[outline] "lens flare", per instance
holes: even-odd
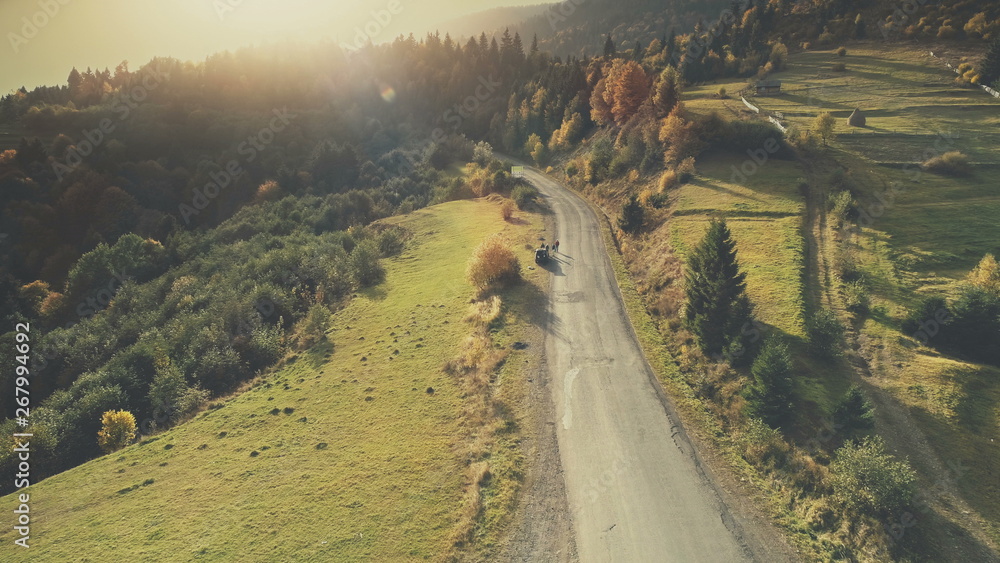
[[[387,85],[383,85],[380,94],[383,100],[389,103],[393,103],[396,97],[396,92],[392,87]]]

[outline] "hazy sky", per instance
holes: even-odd
[[[390,40],[398,34],[420,29],[466,14],[499,6],[541,3],[535,0],[301,0],[0,0],[0,31],[4,35],[0,49],[0,95],[23,85],[29,88],[43,84],[63,84],[72,66],[113,69],[121,60],[128,60],[134,70],[155,56],[169,56],[184,60],[200,60],[211,53],[257,43],[291,40],[308,41],[324,39],[353,44],[359,29],[373,32],[373,42]],[[371,11],[381,12],[378,19]]]

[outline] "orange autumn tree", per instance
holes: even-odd
[[[607,71],[606,76],[597,83],[591,96],[592,118],[601,125],[622,125],[638,112],[639,108],[649,95],[649,80],[645,72],[639,64],[632,60],[615,59]]]

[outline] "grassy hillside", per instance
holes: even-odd
[[[472,289],[463,279],[467,257],[482,238],[503,230],[520,246],[536,240],[541,217],[522,213],[518,223],[504,223],[495,200],[450,202],[391,219],[414,234],[403,253],[387,262],[387,281],[361,293],[335,316],[328,342],[287,360],[285,366],[255,381],[251,388],[215,405],[181,426],[31,486],[33,524],[30,550],[4,548],[4,561],[106,561],[110,553],[120,560],[171,561],[203,558],[218,561],[349,561],[436,560],[453,551],[452,543],[465,502],[468,442],[483,429],[462,424],[466,399],[460,382],[441,368],[460,351],[471,329],[465,321]],[[491,461],[492,478],[479,493],[482,509],[474,514],[475,536],[488,550],[506,520],[521,469],[516,430],[524,407],[520,391],[529,352],[510,350],[510,342],[531,339],[533,331],[522,312],[537,307],[542,271],[527,272],[528,282],[508,292],[504,322],[494,328],[494,341],[508,357],[491,391],[510,413],[509,433],[480,448]],[[9,545],[14,540],[10,528],[0,531],[0,540]]]

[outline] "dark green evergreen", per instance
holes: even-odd
[[[614,41],[612,39],[610,33],[606,37],[604,48],[604,57],[614,57],[616,54],[616,50]]]
[[[621,230],[630,233],[635,233],[640,229],[643,223],[644,211],[642,204],[636,196],[633,195],[623,204],[621,214],[618,220],[618,225]]]
[[[1000,37],[996,37],[990,44],[987,50],[983,61],[981,65],[981,83],[992,85],[1000,79]]]
[[[873,407],[858,387],[852,386],[836,406],[833,413],[833,420],[836,428],[846,436],[850,436],[859,431],[874,428],[874,418]]]
[[[709,355],[719,355],[728,345],[737,341],[751,320],[752,307],[746,294],[745,273],[740,271],[735,244],[724,220],[713,220],[700,244],[690,254],[685,275],[686,291],[685,321],[687,326],[695,335],[702,350]]]
[[[792,399],[793,390],[791,358],[786,345],[778,339],[772,338],[765,343],[751,368],[752,381],[745,392],[751,416],[757,417],[773,428],[778,428],[787,422],[792,411]]]

